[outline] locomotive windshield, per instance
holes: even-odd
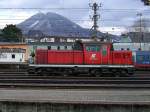
[[[76,42],[73,47],[74,50],[78,50],[82,51],[83,49],[82,43],[78,42]]]
[[[100,51],[100,46],[96,45],[86,45],[86,51],[92,52],[96,52]]]

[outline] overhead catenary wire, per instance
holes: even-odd
[[[0,10],[11,10],[9,11],[20,10],[26,11],[28,12],[30,10],[37,10],[35,11],[44,10],[58,10],[73,11],[86,11],[91,10],[90,8],[86,7],[82,8],[78,7],[71,8],[73,7],[68,7],[56,8],[58,7],[54,8],[40,8],[42,7],[37,8],[39,7],[31,8],[24,7],[20,8],[6,7],[4,8],[0,8]],[[107,8],[100,8],[100,11],[111,12],[124,12],[128,13],[129,12],[134,12],[132,11],[137,12],[141,10],[137,9],[125,9],[117,8],[119,9],[115,8],[117,9]],[[6,21],[5,23],[7,24],[8,21],[9,24],[9,21],[22,21],[26,19],[27,18],[15,18],[18,17],[14,15],[13,17],[16,19],[12,19],[11,17],[6,18],[0,18],[0,23],[4,21]],[[108,22],[117,23],[121,21],[122,21],[122,20],[116,19],[101,19],[99,20],[100,22],[103,21],[106,23]],[[71,19],[69,20],[80,22],[93,22],[89,19]],[[122,25],[123,23],[119,25],[116,24],[115,26],[122,27],[126,27],[126,25]],[[150,10],[146,10],[143,12],[150,12]],[[125,21],[132,21],[130,20],[124,20]],[[63,21],[61,20],[56,20],[59,21]],[[0,26],[4,26],[5,25],[0,25]],[[7,15],[10,16],[12,15]],[[21,17],[23,16],[18,16]],[[25,15],[24,17],[26,17]],[[1,17],[1,14],[0,16]],[[111,28],[111,25],[110,26]]]
[[[16,8],[10,7],[6,7],[2,8],[1,6],[0,10],[92,10],[90,8],[86,7],[83,8],[79,7],[73,7],[75,8],[71,7],[61,7],[63,8],[59,7],[55,7],[53,8],[47,7],[49,8],[35,7],[30,8],[32,7],[24,7]],[[101,8],[100,11],[117,11],[115,12],[122,11],[142,11],[144,10],[143,9],[137,9],[139,8],[135,9],[137,8],[132,9],[128,9],[118,8]],[[146,10],[143,11],[149,11],[150,11],[150,9],[148,9]]]
[[[111,21],[116,22],[123,21],[119,19],[102,19],[98,21]],[[0,21],[5,21],[6,20],[6,21],[19,20],[26,20],[24,18],[20,19],[21,18],[11,19],[6,19],[8,18],[4,19],[0,19]],[[89,19],[71,19],[69,20],[76,21],[90,21],[93,22]],[[65,21],[62,19],[55,19],[55,21]],[[37,20],[44,20],[42,19],[32,19],[32,21]],[[131,20],[127,20],[125,21],[129,21]],[[30,21],[31,21],[31,20],[30,19]]]

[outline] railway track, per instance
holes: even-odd
[[[148,73],[144,75],[140,74],[135,74],[134,76],[130,77],[97,77],[81,76],[83,77],[70,76],[66,77],[62,76],[46,76],[48,75],[42,76],[34,74],[30,74],[30,75],[25,71],[10,71],[2,70],[4,71],[0,71],[0,88],[11,88],[9,87],[18,88],[61,88],[72,89],[70,88],[77,89],[83,88],[87,89],[91,89],[108,88],[146,88],[150,88],[150,80],[149,71]]]
[[[137,77],[117,77],[119,78],[111,77],[74,77],[61,77],[43,76],[8,76],[1,76],[0,74],[0,87],[2,88],[7,87],[11,87],[32,88],[61,88],[72,89],[70,88],[77,89],[83,88],[87,89],[91,89],[108,88],[150,88],[150,77],[145,77],[141,78]]]

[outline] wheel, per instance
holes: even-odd
[[[42,69],[38,68],[38,70],[37,68],[35,73],[38,75],[42,75]]]
[[[121,72],[120,71],[116,71],[113,75],[116,77],[120,77],[121,76]]]
[[[128,76],[130,76],[134,75],[135,71],[135,69],[128,69],[127,72]]]
[[[46,70],[42,70],[41,74],[44,76],[48,76],[48,72]]]
[[[128,75],[127,71],[125,70],[121,70],[121,76],[123,77],[127,77]]]
[[[101,76],[100,72],[96,70],[94,74],[95,77],[100,77]]]
[[[100,77],[101,74],[100,73],[98,70],[91,70],[90,73],[90,75],[96,77]]]
[[[27,71],[28,74],[35,74],[35,70],[31,68],[30,67]]]

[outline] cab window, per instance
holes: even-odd
[[[108,47],[104,46],[102,48],[102,55],[105,56],[107,55],[107,48]]]
[[[100,51],[100,46],[92,45],[87,45],[86,47],[86,51],[91,52],[96,52]]]
[[[57,50],[57,46],[51,46],[51,50]]]
[[[74,50],[77,50],[82,51],[83,49],[82,44],[78,42],[76,42],[73,47]]]
[[[66,46],[67,51],[68,50],[72,50],[72,46]]]
[[[58,46],[61,48],[58,50],[65,50],[65,46]]]

